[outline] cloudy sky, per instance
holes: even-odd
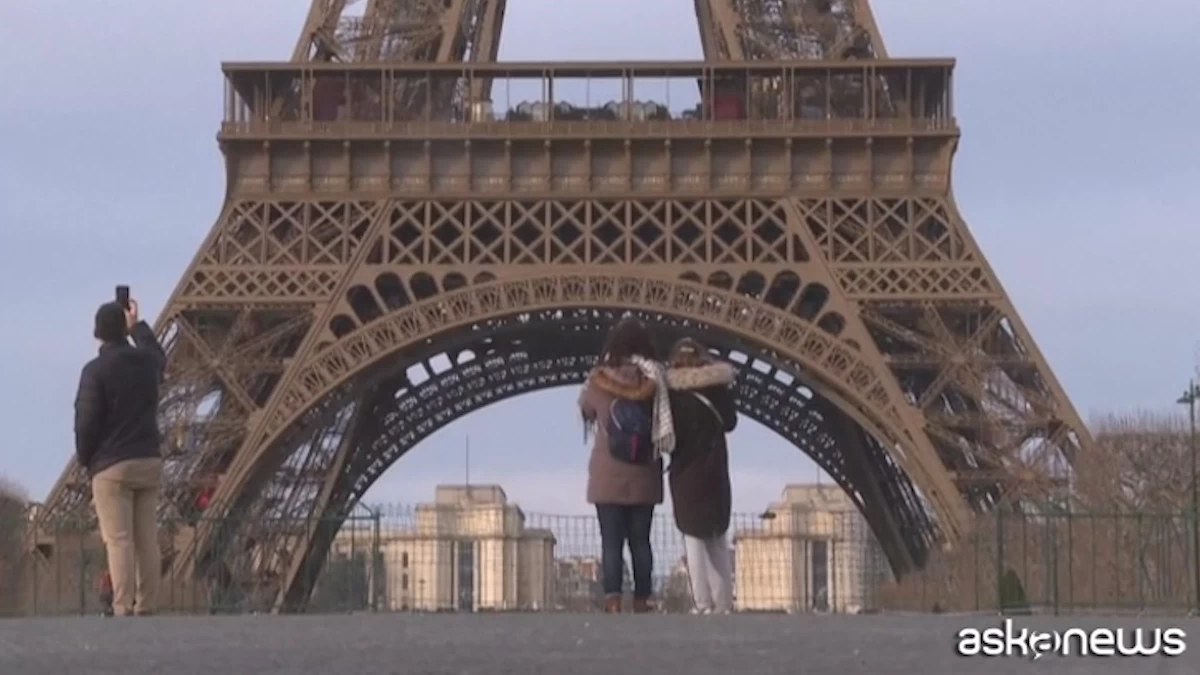
[[[896,56],[956,56],[957,111],[964,133],[955,168],[956,198],[975,234],[1082,415],[1134,408],[1168,409],[1194,370],[1200,337],[1195,259],[1200,246],[1200,133],[1195,125],[1200,96],[1191,64],[1200,63],[1200,4],[1187,0],[1132,3],[1125,0],[873,0],[889,51]],[[42,0],[0,3],[0,185],[0,293],[9,316],[0,330],[0,469],[39,498],[50,488],[71,452],[72,401],[80,367],[96,350],[90,336],[92,312],[118,282],[132,285],[149,318],[157,314],[217,214],[224,190],[223,167],[214,139],[222,108],[221,60],[279,60],[289,55],[307,10],[307,0],[168,2],[157,0]],[[585,456],[573,408],[574,392],[553,390],[508,401],[460,420],[428,440],[388,473],[369,497],[372,501],[413,502],[428,498],[435,483],[462,478],[464,437],[473,437],[472,480],[499,482],[529,511],[587,512],[582,496]],[[690,0],[510,0],[501,54],[506,59],[698,58],[700,51]],[[758,510],[789,481],[812,480],[816,469],[799,452],[747,420],[732,439],[737,509]]]

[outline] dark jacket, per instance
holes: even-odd
[[[613,401],[618,398],[633,400],[651,400],[656,390],[655,382],[645,376],[635,365],[626,365],[614,368],[601,366],[592,371],[580,395],[578,403],[585,421],[593,431],[595,436],[588,467],[587,501],[592,504],[653,505],[662,503],[664,494],[661,461],[644,466],[625,463],[611,456],[608,449],[606,422]]]
[[[676,523],[682,534],[700,538],[710,538],[724,533],[729,529],[732,503],[726,434],[737,426],[737,414],[730,386],[734,378],[734,369],[729,363],[715,362],[707,365],[688,368],[671,368],[667,374],[676,440],[669,467],[669,480]],[[719,417],[695,393],[703,395],[719,413]]]
[[[160,457],[160,436],[157,417],[160,383],[165,365],[166,357],[151,328],[144,322],[139,322],[131,331],[135,346],[124,343],[106,343],[101,346],[98,355],[83,368],[75,406],[76,457],[91,477],[123,460]]]

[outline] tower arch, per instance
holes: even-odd
[[[604,269],[518,276],[463,287],[394,309],[327,344],[299,367],[271,421],[255,462],[232,467],[218,495],[243,531],[199,538],[225,542],[248,535],[253,523],[336,521],[396,459],[430,433],[481,406],[529,391],[581,382],[599,347],[605,328],[624,311],[642,315],[663,338],[694,336],[740,365],[739,409],[806,452],[851,494],[883,544],[895,569],[902,574],[922,562],[927,545],[944,529],[960,528],[964,509],[945,472],[920,431],[906,426],[905,401],[857,347],[821,327],[815,315],[810,320],[730,289],[686,280]],[[310,588],[311,561],[320,560],[332,532],[258,532],[252,538],[262,547],[274,547],[288,558],[277,563],[289,602],[298,603],[297,588]],[[519,381],[521,369],[550,369],[547,378],[490,390],[489,377]],[[457,382],[456,394],[430,405],[427,398],[451,381]],[[435,387],[411,381],[413,367],[424,368]],[[297,475],[321,476],[323,484],[306,489],[297,483]],[[438,373],[429,360],[446,354],[450,369]],[[746,382],[764,385],[764,393],[753,395]],[[762,367],[778,378],[773,383],[762,380]]]

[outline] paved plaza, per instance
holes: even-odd
[[[1008,673],[1191,675],[1200,672],[1200,646],[1179,657],[1044,657],[1035,663],[1028,658],[965,658],[956,654],[956,633],[965,626],[992,627],[1000,624],[998,617],[912,616],[828,616],[739,615],[714,617],[647,615],[482,614],[478,615],[349,615],[37,619],[0,621],[0,673],[7,675],[61,674],[90,675],[410,674],[500,675],[504,674],[607,675],[636,672],[658,675],[774,674],[985,675]],[[1178,627],[1200,636],[1200,621],[1180,618],[1126,619],[1056,618],[1017,618],[1018,628],[1055,629],[1105,627]]]

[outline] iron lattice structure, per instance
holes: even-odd
[[[226,116],[219,138],[228,166],[228,195],[217,221],[157,323],[170,357],[162,407],[167,467],[164,518],[194,520],[201,492],[223,527],[201,521],[172,544],[173,575],[190,578],[222,565],[257,591],[260,606],[303,607],[337,523],[386,469],[429,434],[477,408],[529,391],[582,382],[608,325],[623,311],[637,312],[661,327],[664,339],[692,334],[740,365],[739,410],[778,432],[819,463],[862,509],[898,574],[919,567],[934,541],[953,545],[970,526],[973,512],[1059,484],[1092,441],[955,208],[948,178],[959,132],[952,110],[952,59],[888,59],[866,0],[695,0],[706,61],[693,63],[496,63],[504,0],[369,0],[354,18],[341,0],[314,0],[291,63],[226,64]],[[66,470],[41,511],[44,524],[91,518],[85,474],[73,466]],[[699,102],[681,115],[633,100],[633,89],[645,78],[682,78]],[[557,82],[618,79],[624,97],[605,108],[568,107],[555,97]],[[542,89],[541,105],[495,113],[491,93],[499,81],[532,81]]]

